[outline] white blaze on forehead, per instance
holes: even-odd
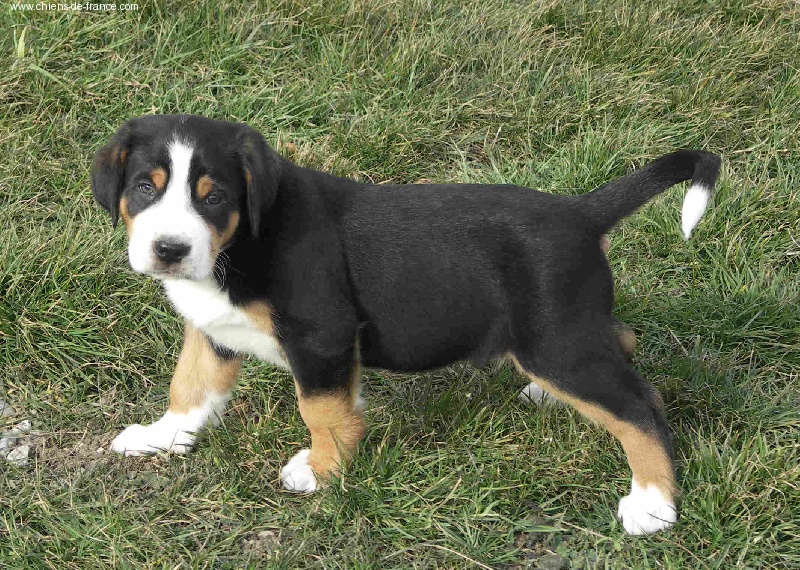
[[[163,194],[159,199],[136,216],[133,220],[129,246],[129,260],[133,269],[143,273],[148,273],[154,270],[158,261],[154,254],[153,243],[160,239],[184,243],[190,246],[190,253],[181,263],[180,269],[185,277],[192,279],[201,279],[211,274],[212,262],[210,253],[211,235],[210,230],[192,204],[192,189],[190,183],[190,170],[194,149],[188,142],[175,139],[167,146],[170,161],[168,182]]]
[[[168,223],[161,229],[165,237],[180,238],[190,238],[196,221],[203,222],[192,207],[191,199],[192,191],[190,186],[189,177],[193,148],[185,143],[175,140],[168,147],[170,159],[170,174],[164,194],[160,201],[154,208],[159,208],[175,223]]]
[[[190,205],[190,200],[189,173],[194,149],[185,142],[174,140],[168,147],[170,162],[170,175],[168,184],[166,190],[165,199],[170,199],[177,204],[185,205]]]

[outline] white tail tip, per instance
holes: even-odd
[[[682,227],[685,240],[689,239],[693,230],[697,225],[701,219],[707,207],[710,197],[710,191],[707,187],[700,185],[692,185],[687,192],[684,201],[682,211]]]

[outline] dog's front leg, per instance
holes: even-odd
[[[298,492],[312,492],[327,482],[331,475],[339,473],[349,462],[355,452],[359,442],[364,437],[363,403],[360,397],[360,370],[356,348],[339,357],[322,359],[307,356],[300,360],[300,364],[291,366],[295,374],[300,415],[309,429],[311,437],[311,448],[299,451],[281,471],[281,483],[288,490]]]
[[[195,444],[197,433],[209,424],[217,426],[241,367],[243,358],[225,350],[215,348],[204,333],[187,323],[185,329],[184,342],[171,383],[169,408],[162,418],[152,424],[146,425],[135,424],[128,427],[115,438],[111,445],[112,450],[127,455],[145,455],[163,451],[182,453],[190,451]]]

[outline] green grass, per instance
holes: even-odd
[[[800,129],[800,4],[775,0],[608,2],[395,1],[143,2],[136,13],[21,13],[1,6],[0,72],[0,397],[6,397],[34,423],[33,460],[26,468],[0,464],[0,568],[474,568],[534,568],[543,555],[558,553],[574,568],[800,568]],[[691,241],[684,244],[679,229],[680,191],[669,192],[615,229],[610,256],[617,280],[617,315],[635,328],[640,344],[635,365],[665,394],[684,494],[680,522],[673,530],[648,538],[628,538],[612,515],[630,480],[620,447],[606,434],[566,409],[533,410],[515,401],[524,382],[507,369],[476,370],[464,365],[418,376],[368,373],[369,432],[356,463],[340,484],[309,499],[281,491],[278,469],[307,439],[289,375],[248,361],[227,421],[189,456],[124,459],[96,451],[129,423],[151,421],[163,413],[182,328],[156,285],[134,274],[126,264],[124,235],[92,201],[87,174],[92,154],[126,117],[151,112],[185,112],[250,122],[300,163],[371,181],[509,182],[561,193],[580,193],[676,147],[701,147],[724,155],[724,171],[713,205]]]

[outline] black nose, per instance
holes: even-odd
[[[176,263],[185,257],[189,252],[191,248],[190,245],[180,242],[163,239],[159,239],[154,244],[154,250],[157,257],[162,261],[169,263]]]

